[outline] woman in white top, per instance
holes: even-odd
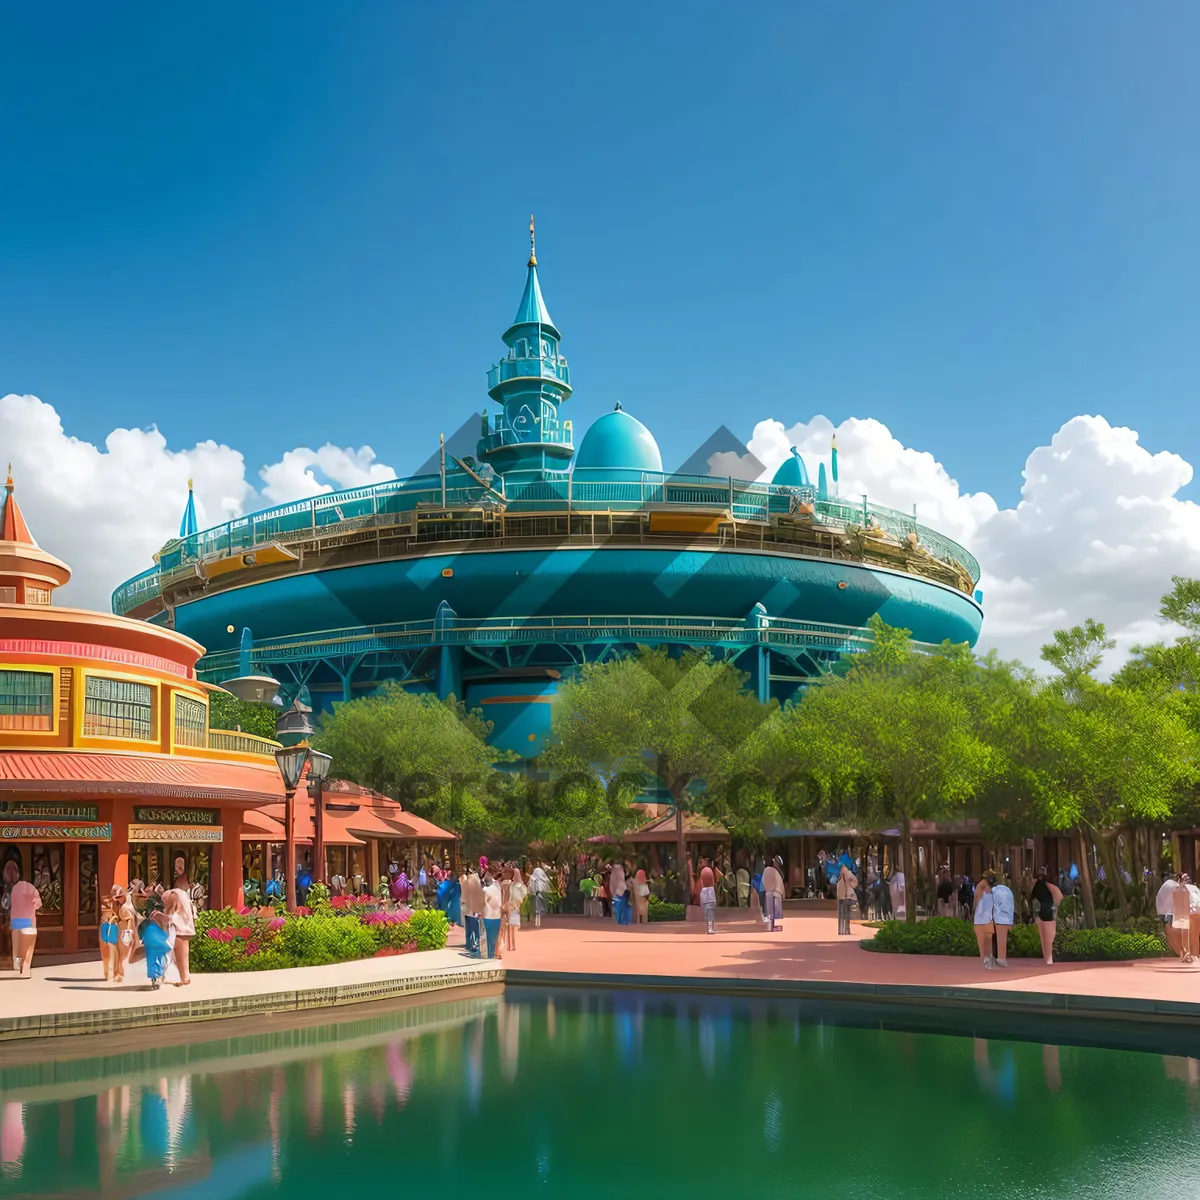
[[[980,956],[986,969],[991,969],[994,963],[991,956],[992,936],[994,931],[993,916],[993,899],[989,880],[986,876],[980,880],[975,890],[974,912],[973,921]]]
[[[517,868],[513,868],[508,893],[507,918],[504,925],[504,943],[506,951],[515,951],[517,934],[521,926],[521,906],[527,894],[527,890],[521,871]]]
[[[490,872],[484,877],[483,896],[483,922],[486,938],[488,958],[496,958],[501,925],[502,911],[502,896],[500,887]]]
[[[1180,931],[1175,928],[1173,923],[1174,909],[1173,896],[1179,884],[1176,877],[1167,874],[1156,896],[1156,911],[1164,926],[1164,934],[1171,950],[1179,956],[1183,956],[1183,944]]]
[[[168,892],[164,898],[164,908],[169,917],[172,931],[174,935],[173,956],[178,973],[178,986],[190,985],[190,940],[195,936],[194,909],[189,890],[181,887]]]

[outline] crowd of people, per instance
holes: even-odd
[[[135,879],[127,889],[115,884],[107,895],[100,897],[99,951],[105,982],[123,984],[128,964],[144,958],[148,988],[158,990],[167,979],[169,967],[174,967],[176,986],[190,985],[190,941],[195,935],[195,911],[191,886],[186,879],[167,890],[160,884],[149,886]],[[2,895],[11,930],[13,971],[20,977],[30,978],[37,941],[37,917],[42,905],[42,895],[32,883],[15,878],[6,870]]]

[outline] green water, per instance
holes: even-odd
[[[615,993],[511,991],[505,996],[434,1004],[320,1026],[123,1055],[65,1063],[7,1064],[0,1045],[0,1196],[302,1197],[457,1196],[540,1190],[552,1196],[689,1197],[918,1197],[931,1200],[981,1193],[992,1198],[1190,1197],[1200,1195],[1200,1050],[1186,1031],[1153,1049],[1111,1049],[1023,1040],[882,1029],[869,1012],[775,1003]],[[950,1017],[906,1018],[941,1031]]]

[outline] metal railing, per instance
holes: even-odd
[[[533,381],[548,379],[563,383],[570,387],[570,375],[567,360],[561,356],[556,360],[544,356],[503,359],[487,371],[487,387],[489,392],[500,383],[515,379],[529,379]]]
[[[687,476],[653,472],[622,472],[581,468],[570,474],[509,473],[495,485],[503,491],[506,513],[569,512],[634,512],[659,504],[727,510],[735,520],[760,523],[792,510],[797,499],[812,506],[816,522],[838,530],[872,524],[903,542],[911,532],[938,559],[964,568],[974,586],[980,575],[979,561],[962,546],[904,513],[880,505],[816,499],[811,490],[704,475]],[[327,494],[254,513],[170,543],[158,554],[158,565],[119,586],[113,593],[113,610],[124,615],[161,594],[162,583],[178,570],[194,576],[195,566],[249,552],[276,542],[314,540],[363,528],[394,524],[420,507],[441,507],[443,493],[439,475],[425,475]],[[444,496],[446,508],[467,508],[493,502],[495,497],[459,470],[449,474]]]
[[[241,753],[273,758],[276,750],[281,744],[275,741],[239,731],[215,730],[209,729],[208,748],[227,753]]]
[[[433,619],[388,624],[339,628],[257,641],[250,652],[250,670],[291,661],[450,645],[512,645],[544,643],[573,644],[607,642],[630,644],[678,644],[733,648],[757,645],[794,649],[800,647],[841,652],[867,648],[874,640],[868,628],[764,616],[758,623],[722,617],[615,616],[532,616],[496,617],[441,623]],[[197,666],[201,676],[212,683],[235,676],[242,670],[238,650],[207,653]]]

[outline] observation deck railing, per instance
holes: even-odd
[[[454,645],[465,646],[502,646],[557,643],[574,645],[607,642],[630,644],[680,644],[738,649],[758,645],[788,649],[804,648],[840,652],[866,648],[874,641],[870,629],[768,616],[756,624],[725,617],[612,616],[512,616],[468,620],[457,617],[445,625],[433,619],[388,624],[340,628],[256,641],[250,652],[250,671],[292,661]],[[199,661],[198,670],[204,679],[213,683],[238,676],[241,669],[239,650],[211,652]]]
[[[556,361],[547,357],[525,357],[501,360],[487,372],[487,385],[489,392],[500,383],[515,379],[528,379],[532,381],[551,380],[570,386],[570,374],[567,360],[561,357]]]
[[[634,512],[658,505],[728,512],[735,521],[765,523],[773,516],[792,512],[796,500],[810,506],[821,525],[846,528],[871,524],[902,541],[912,532],[935,558],[961,566],[975,585],[981,572],[975,556],[948,537],[916,521],[915,516],[875,504],[816,499],[815,491],[705,475],[673,475],[656,472],[620,472],[580,468],[571,474],[509,473],[494,484],[502,493],[506,514],[550,512]],[[443,493],[440,475],[425,475],[326,494],[244,516],[168,544],[158,555],[158,564],[123,584],[113,592],[113,611],[123,615],[160,596],[163,580],[180,571],[194,572],[195,566],[251,552],[274,543],[301,542],[398,522],[413,511],[442,509]],[[460,471],[449,472],[444,494],[445,510],[493,504],[496,497]]]

